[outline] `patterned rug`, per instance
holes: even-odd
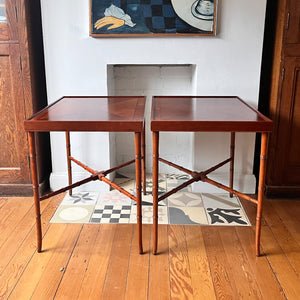
[[[204,225],[232,225],[249,226],[251,225],[243,208],[237,196],[230,198],[228,193],[219,193],[215,194],[203,193],[192,193],[191,186],[189,186],[172,195],[159,203],[158,211],[159,217],[158,224]],[[136,203],[115,189],[108,192],[74,192],[72,196],[67,193],[63,200],[53,216],[50,222],[55,223],[136,223]],[[149,174],[146,181],[146,190],[147,194],[142,197],[142,216],[143,224],[152,224],[152,218],[153,214],[152,205],[152,179]],[[159,178],[159,194],[162,194],[181,184],[191,177],[185,175],[161,174]],[[118,174],[114,181],[119,185],[134,194],[135,181],[129,176]]]

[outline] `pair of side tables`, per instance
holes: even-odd
[[[194,182],[201,181],[209,183],[237,196],[245,199],[257,205],[257,210],[255,244],[256,256],[260,256],[260,239],[262,208],[264,189],[268,135],[272,130],[273,122],[239,98],[234,96],[227,97],[169,96],[154,96],[152,100],[151,125],[153,136],[153,186],[152,190],[153,198],[153,253],[157,254],[158,228],[158,202]],[[83,97],[65,96],[34,115],[23,123],[28,134],[32,180],[36,216],[37,238],[37,251],[42,252],[42,239],[40,205],[40,201],[69,190],[71,192],[73,188],[94,180],[103,181],[127,196],[137,202],[137,227],[139,252],[143,254],[142,239],[142,216],[141,212],[142,192],[146,194],[145,151],[145,128],[144,115],[146,98],[141,96],[125,96],[119,97],[111,96]],[[190,170],[159,157],[159,135],[161,131],[170,132],[174,131],[189,132],[231,132],[230,157],[209,169],[199,172]],[[71,156],[70,135],[71,131],[128,132],[133,132],[135,136],[135,158],[123,164],[104,171],[95,170]],[[50,132],[53,131],[63,131],[66,135],[67,160],[69,185],[63,188],[40,197],[39,192],[35,140],[35,134],[39,132]],[[255,199],[233,189],[235,138],[235,132],[261,132],[261,148],[258,197]],[[159,162],[167,164],[190,175],[191,179],[159,197],[158,192]],[[136,193],[133,195],[110,180],[105,176],[119,169],[119,168],[135,163],[136,185]],[[230,172],[229,187],[210,179],[207,175],[229,162]],[[73,162],[87,170],[91,175],[83,180],[73,183],[71,166]]]

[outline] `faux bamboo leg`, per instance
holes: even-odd
[[[36,159],[35,137],[35,133],[33,132],[29,132],[28,134],[29,146],[30,158],[31,172],[32,178],[33,192],[35,207],[36,218],[37,240],[37,252],[41,252],[42,246],[42,233],[41,224],[40,203],[39,192],[38,177]]]
[[[256,226],[255,244],[256,246],[256,255],[260,257],[260,243],[261,225],[262,209],[262,205],[264,197],[265,178],[266,168],[266,159],[268,143],[268,133],[262,133],[261,140],[260,168],[259,175],[258,197],[257,211]]]
[[[70,132],[67,131],[65,134],[66,136],[66,145],[67,159],[68,175],[68,182],[70,186],[72,183],[72,169],[70,155],[71,157],[70,140]],[[72,189],[69,190],[69,195],[72,195]]]
[[[158,231],[158,169],[159,149],[159,132],[153,132],[153,184],[152,188],[153,202],[153,254],[157,254]]]
[[[235,132],[231,132],[231,137],[230,154],[230,159],[231,157],[230,166],[230,188],[233,189],[234,170],[234,161],[235,143]],[[230,193],[230,197],[233,197],[233,193]]]
[[[146,148],[145,137],[145,125],[144,125],[142,133],[142,143],[141,147],[142,153],[142,174],[143,190],[143,194],[146,195],[146,153],[145,146]]]
[[[142,207],[141,180],[141,133],[136,131],[135,136],[135,154],[136,166],[135,164],[136,170],[136,190],[137,210],[137,229],[138,237],[139,249],[139,253],[142,254],[143,253],[142,240]]]

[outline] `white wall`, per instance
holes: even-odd
[[[64,95],[104,95],[108,94],[107,79],[107,65],[151,64],[164,65],[188,64],[195,65],[195,78],[197,78],[196,93],[200,95],[238,95],[252,105],[257,106],[266,0],[219,0],[217,36],[212,37],[120,38],[95,38],[89,37],[89,8],[88,1],[76,0],[41,0],[44,38],[46,71],[48,97],[49,104]],[[109,135],[105,133],[95,133],[86,135],[78,134],[73,135],[73,154],[99,170],[107,168],[110,164],[111,159],[109,155],[111,152]],[[237,163],[237,180],[236,184],[247,192],[254,191],[254,178],[252,174],[254,147],[254,135],[238,135],[237,140],[237,156],[240,152]],[[195,168],[201,168],[218,156],[222,149],[227,152],[228,145],[223,135],[216,134],[213,138],[205,134],[197,133],[195,137]],[[66,167],[63,135],[58,133],[51,136],[53,167],[53,172],[51,176],[51,185],[53,189],[66,183]],[[204,150],[203,145],[214,145],[219,140],[217,156],[209,150]],[[80,170],[76,168],[79,178],[81,175]],[[98,189],[98,183],[91,189]],[[210,154],[208,159],[206,154]]]

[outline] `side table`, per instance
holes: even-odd
[[[153,234],[153,254],[157,253],[158,227],[158,202],[166,198],[194,182],[203,181],[229,192],[231,197],[234,194],[257,205],[256,232],[255,243],[256,255],[260,256],[260,240],[262,209],[262,205],[264,197],[264,188],[268,135],[272,130],[273,122],[239,98],[235,96],[223,97],[205,97],[183,96],[155,96],[152,100],[151,128],[153,136]],[[229,158],[210,168],[200,172],[189,170],[172,162],[167,161],[159,156],[159,134],[161,131],[172,132],[172,131],[193,132],[231,132],[230,154]],[[235,136],[236,132],[261,132],[261,149],[259,179],[258,195],[258,199],[255,199],[238,191],[233,189],[234,164]],[[159,162],[167,164],[190,175],[191,179],[162,195],[158,197],[158,184]],[[224,185],[209,178],[207,175],[228,163],[230,163],[230,173],[229,186]]]
[[[139,252],[143,253],[142,240],[141,196],[142,187],[141,182],[143,177],[143,191],[146,192],[145,173],[145,126],[144,121],[145,101],[145,97],[127,97],[99,96],[95,97],[79,96],[65,96],[34,115],[29,119],[24,122],[25,129],[28,133],[31,169],[34,197],[36,217],[37,237],[37,251],[41,253],[42,247],[42,236],[40,206],[40,201],[69,190],[70,195],[72,193],[72,189],[76,187],[94,180],[99,180],[108,184],[133,200],[137,203],[137,228],[139,248]],[[107,170],[101,171],[94,170],[78,160],[71,156],[70,133],[75,131],[114,132],[133,132],[135,135],[135,159]],[[39,132],[50,132],[52,131],[64,131],[66,135],[67,160],[69,185],[63,188],[40,197],[39,193],[35,141],[35,134]],[[107,178],[105,176],[123,167],[135,163],[136,185],[136,196],[130,193]],[[71,165],[72,161],[92,174],[87,178],[72,184],[72,172]]]

